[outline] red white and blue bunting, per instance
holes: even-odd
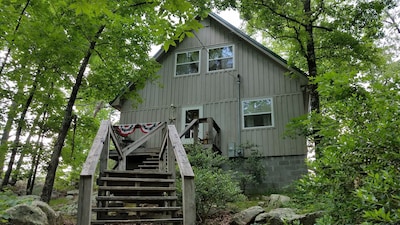
[[[129,124],[125,124],[112,126],[114,127],[115,132],[124,137],[127,137],[128,135],[133,133],[136,129],[140,129],[142,133],[148,134],[146,133],[148,133],[162,123],[160,122],[155,122],[151,123],[145,123]]]

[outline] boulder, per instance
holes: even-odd
[[[261,207],[259,206],[255,206],[244,210],[234,215],[230,224],[233,225],[248,225],[252,223],[250,222],[253,222],[255,217],[261,213],[265,212],[263,211],[265,210]]]
[[[10,208],[5,211],[5,213],[9,218],[9,225],[59,225],[63,224],[62,221],[62,217],[51,208],[47,203],[40,201],[35,200],[30,204],[20,204]]]
[[[33,203],[32,201],[32,206],[35,206],[41,209],[46,215],[49,225],[62,225],[62,219],[61,215],[53,210],[47,203],[40,201],[34,201]]]
[[[289,208],[276,208],[278,209],[274,209],[267,213],[262,213],[258,215],[257,216],[254,221],[255,223],[260,224],[264,224],[266,223],[270,225],[279,225],[294,224],[295,221],[299,221],[302,225],[311,225],[315,224],[317,218],[319,218],[322,214],[323,213],[319,212],[304,214],[296,214],[296,213],[293,209]]]
[[[290,197],[283,195],[275,194],[271,194],[271,195],[265,198],[265,199],[267,202],[267,207],[271,209],[282,207],[282,206],[290,201]]]
[[[39,208],[31,205],[24,204],[20,204],[6,210],[5,213],[9,218],[9,223],[7,224],[14,225],[49,225],[47,217],[45,213]]]

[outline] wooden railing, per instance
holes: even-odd
[[[78,225],[89,225],[91,221],[92,202],[93,184],[94,178],[98,165],[99,165],[100,174],[107,169],[109,155],[110,139],[111,138],[115,146],[118,153],[118,161],[122,160],[123,153],[119,146],[118,142],[113,132],[110,121],[102,121],[84,165],[83,166],[80,176],[79,190],[78,207],[78,215],[77,221]]]
[[[160,170],[171,173],[174,177],[176,173],[175,161],[178,165],[178,166],[182,181],[182,204],[183,220],[183,224],[188,225],[195,225],[196,219],[195,189],[194,178],[194,174],[192,168],[188,159],[180,137],[174,125],[168,125],[166,134],[165,134],[159,157],[160,157]]]
[[[100,174],[107,170],[110,150],[110,138],[113,143],[118,156],[117,165],[113,167],[122,170],[126,170],[126,157],[133,151],[139,147],[156,133],[166,127],[166,123],[162,123],[150,132],[133,143],[122,149],[119,145],[109,121],[102,121],[87,158],[80,175],[77,225],[89,225],[91,221],[92,206],[91,204],[94,178],[98,165]],[[194,174],[179,135],[174,125],[168,125],[163,140],[163,145],[160,152],[160,158],[164,161],[160,162],[160,167],[163,171],[170,172],[175,179],[175,161],[178,165],[182,181],[183,220],[185,225],[195,225],[196,216],[195,195]]]
[[[204,118],[196,119],[192,120],[191,123],[186,126],[184,130],[180,133],[180,137],[182,137],[188,132],[193,129],[193,135],[194,143],[198,143],[199,142],[204,145],[208,145],[215,151],[221,152],[221,130],[217,123],[215,122],[213,118],[209,117],[208,118]],[[204,128],[204,133],[203,137],[199,137],[199,128],[200,124],[206,124],[207,126],[208,127]]]

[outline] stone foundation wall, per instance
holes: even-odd
[[[299,179],[303,175],[307,173],[306,159],[307,155],[297,155],[295,156],[286,156],[270,157],[266,157],[264,161],[264,165],[266,169],[266,175],[262,184],[256,186],[251,188],[250,193],[255,193],[259,194],[268,193],[275,191],[278,191],[285,187],[289,185],[294,181]]]

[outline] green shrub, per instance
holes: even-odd
[[[231,202],[243,200],[245,196],[241,194],[241,190],[238,184],[232,176],[234,174],[230,171],[224,170],[220,167],[227,162],[227,158],[214,152],[210,149],[205,149],[200,145],[190,145],[186,147],[188,153],[188,157],[194,171],[195,175],[196,206],[198,218],[201,221],[208,217],[213,209],[218,210],[223,209],[227,206],[228,202]],[[181,190],[178,190],[178,195],[181,195]],[[178,189],[180,189],[181,185],[177,184]]]
[[[233,158],[229,162],[229,166],[231,170],[235,172],[235,178],[239,183],[243,193],[248,194],[249,187],[259,184],[261,184],[265,176],[266,176],[265,167],[263,163],[263,159],[257,148],[257,146],[248,142],[244,143],[246,144],[241,145],[241,149],[246,153],[244,157]]]

